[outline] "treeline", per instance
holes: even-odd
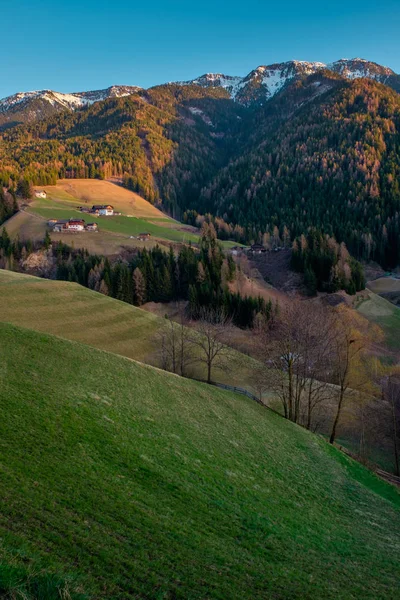
[[[202,218],[211,220],[220,239],[232,239],[247,244],[273,235],[276,227],[282,240],[286,228],[292,241],[315,227],[339,242],[344,242],[352,255],[361,260],[374,260],[389,270],[400,264],[400,96],[388,87],[365,79],[347,82],[332,74],[319,81],[321,75],[310,77],[287,88],[258,110],[249,111],[227,99],[226,91],[189,86],[166,85],[137,93],[127,98],[111,99],[72,113],[67,111],[31,125],[12,128],[0,134],[1,179],[6,187],[15,187],[22,177],[36,184],[55,183],[57,178],[99,178],[120,177],[125,186],[139,193],[153,203],[162,203],[167,212],[192,224]],[[326,91],[316,95],[322,84]]]
[[[196,251],[190,246],[182,246],[177,257],[171,248],[167,253],[157,246],[153,249],[140,251],[128,262],[119,261],[112,263],[105,257],[90,254],[84,250],[76,250],[60,242],[52,245],[49,234],[41,244],[23,243],[18,240],[11,241],[4,227],[0,239],[0,266],[13,270],[18,270],[20,264],[34,251],[41,249],[47,251],[47,268],[39,274],[52,278],[74,282],[122,301],[139,306],[147,302],[168,302],[180,300],[188,300],[187,311],[188,318],[199,319],[206,309],[211,312],[219,311],[234,324],[242,328],[253,327],[256,318],[267,322],[278,308],[262,298],[243,297],[229,290],[229,284],[235,277],[236,266],[231,256],[225,257],[217,240],[213,226],[203,223],[200,252]]]
[[[15,193],[13,189],[7,190],[4,189],[0,179],[0,225],[18,211],[18,207]]]
[[[128,263],[117,262],[112,266],[107,259],[89,255],[82,251],[75,251],[61,244],[57,247],[57,263],[56,278],[76,282],[107,295],[138,306],[148,302],[169,302],[179,300],[188,300],[188,317],[198,319],[204,308],[221,311],[236,325],[244,328],[253,327],[256,316],[269,320],[276,307],[261,298],[242,297],[238,294],[230,291],[228,285],[234,279],[236,266],[231,257],[225,258],[216,237],[214,227],[205,223],[202,229],[201,245],[199,254],[190,246],[182,246],[177,257],[171,248],[168,254],[158,247],[140,252]]]
[[[344,290],[351,295],[365,288],[365,279],[362,267],[358,261],[351,257],[344,243],[338,244],[335,239],[327,235],[323,236],[320,231],[313,229],[306,236],[302,235],[292,243],[291,265],[294,270],[304,273],[304,282],[310,295],[314,295],[318,291],[333,292]]]

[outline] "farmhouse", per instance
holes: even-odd
[[[70,232],[79,231],[83,231],[85,228],[85,220],[69,219],[71,220],[60,220],[53,223],[49,220],[49,225],[53,225],[53,232],[59,232],[72,231]]]
[[[91,211],[92,213],[97,214],[100,216],[113,216],[114,214],[114,210],[113,206],[109,205],[93,205]]]
[[[85,221],[83,220],[79,220],[71,219],[65,224],[65,228],[72,231],[83,231],[85,228]]]
[[[86,225],[84,220],[80,219],[72,219],[67,220],[60,220],[52,219],[48,221],[49,226],[52,226],[54,232],[71,232],[92,231],[90,232],[98,231],[98,227],[97,223],[93,222]]]
[[[48,224],[52,226],[54,232],[60,232],[67,229],[65,227],[68,222],[68,220],[53,220],[53,219],[49,221]]]
[[[45,191],[35,191],[35,197],[40,198],[47,198],[47,195]]]
[[[258,254],[265,253],[266,251],[265,247],[261,244],[257,243],[254,243],[250,248],[249,252],[253,254]]]
[[[149,233],[140,233],[137,237],[137,239],[141,241],[145,241],[149,239],[151,236],[151,234]]]

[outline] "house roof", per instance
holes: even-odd
[[[111,205],[93,205],[92,208],[92,210],[109,209],[113,209],[113,206]]]

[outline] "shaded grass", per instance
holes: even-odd
[[[385,299],[371,292],[368,299],[364,300],[358,305],[357,310],[364,316],[381,327],[384,333],[386,342],[389,348],[396,351],[400,349],[400,309]]]
[[[10,555],[27,565],[63,575],[71,573],[91,598],[273,599],[393,599],[397,594],[400,511],[399,492],[315,436],[243,398],[74,343],[5,325],[0,325],[0,346],[2,350],[0,398],[1,497],[0,524],[2,557],[8,561]]]
[[[86,600],[87,596],[75,591],[71,592],[69,582],[59,578],[57,575],[43,572],[36,573],[30,572],[24,567],[18,567],[7,564],[0,564],[0,597],[6,600]]]

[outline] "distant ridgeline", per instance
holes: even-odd
[[[204,314],[203,308],[213,312],[221,312],[236,325],[243,328],[252,327],[256,316],[268,321],[278,307],[260,297],[250,297],[242,298],[239,294],[228,291],[228,283],[234,279],[236,266],[230,255],[226,259],[216,238],[214,227],[205,224],[202,230],[201,246],[199,253],[189,246],[182,246],[176,258],[171,247],[169,254],[158,247],[148,251],[146,249],[137,253],[130,263],[120,262],[111,263],[107,258],[91,255],[86,250],[75,250],[61,242],[53,246],[48,233],[44,242],[39,244],[25,243],[18,241],[11,242],[4,227],[0,239],[0,267],[15,270],[25,263],[30,253],[41,249],[47,251],[41,274],[46,277],[75,282],[94,290],[131,304],[140,306],[147,302],[167,302],[179,300],[188,300],[188,316],[195,319]]]
[[[220,236],[228,236],[246,243],[260,241],[277,227],[280,238],[287,231],[291,241],[315,227],[346,245],[351,255],[364,260],[375,260],[388,269],[400,264],[400,95],[391,88],[371,79],[348,80],[339,73],[319,68],[314,74],[298,76],[295,81],[289,81],[267,102],[249,106],[233,101],[225,88],[170,84],[140,91],[121,98],[110,98],[73,112],[63,111],[35,123],[9,128],[0,134],[0,178],[5,186],[15,189],[20,178],[42,185],[55,182],[59,178],[100,178],[119,177],[123,184],[178,218],[193,219],[192,211],[212,215]]]

